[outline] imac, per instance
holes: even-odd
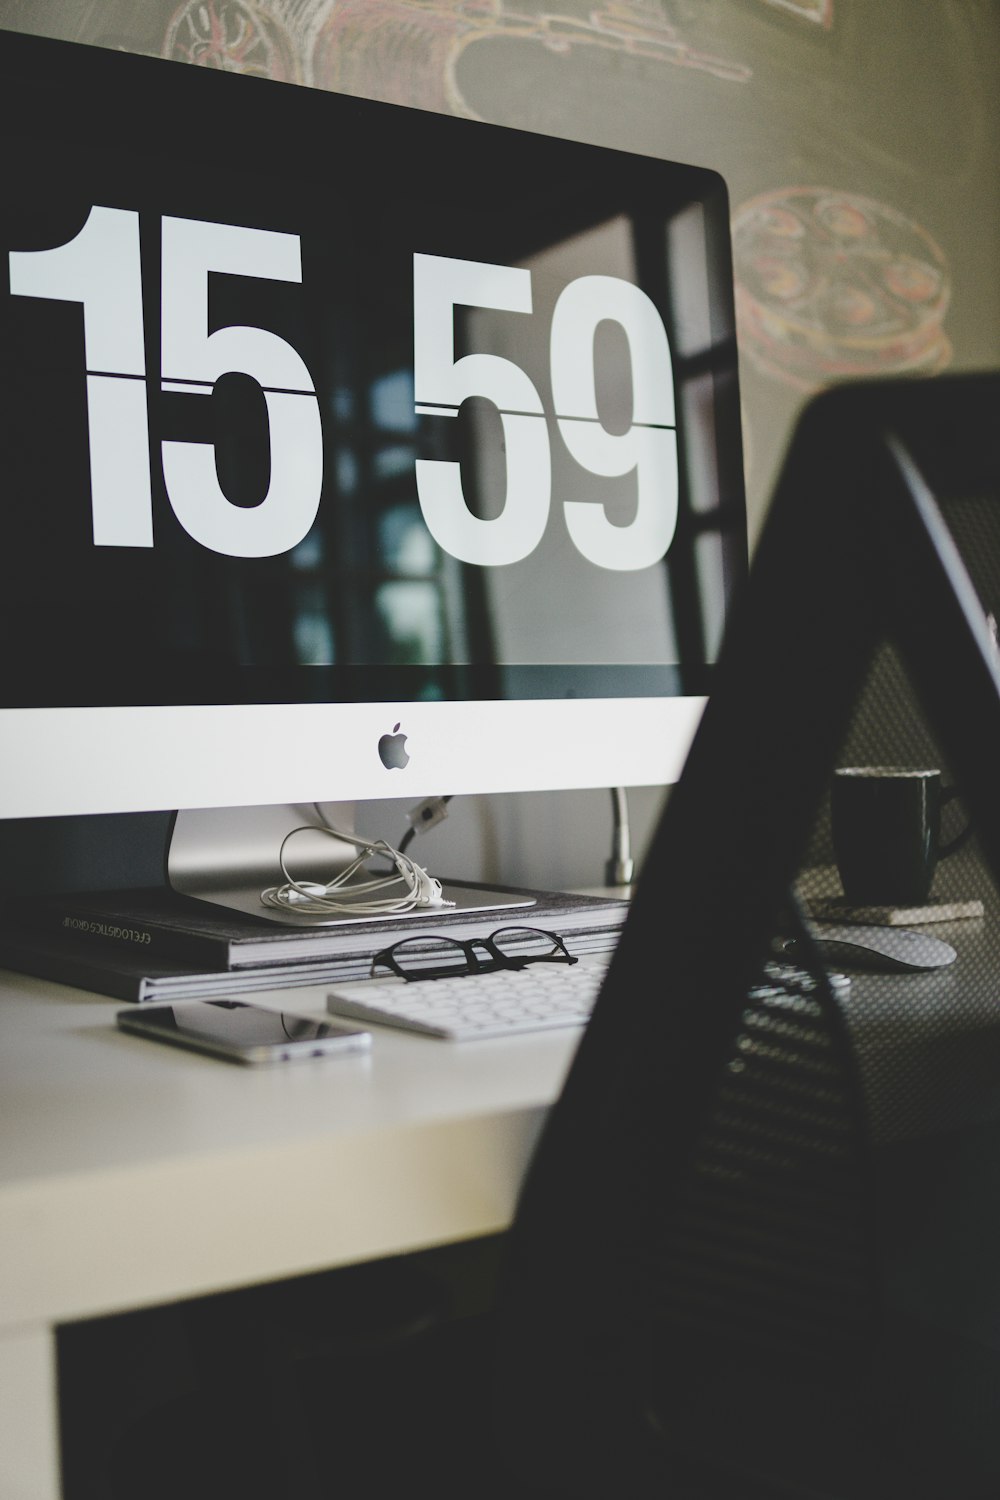
[[[407,108],[99,48],[1,32],[0,98],[6,165],[0,285],[0,459],[3,487],[0,817],[176,810],[168,879],[180,889],[257,911],[261,858],[273,879],[280,831],[306,806],[469,793],[665,784],[677,779],[708,692],[729,598],[746,569],[746,529],[727,193],[713,171]]]

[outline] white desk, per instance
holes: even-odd
[[[560,1088],[580,1033],[553,1033],[455,1046],[376,1028],[372,1053],[252,1070],[124,1035],[113,1024],[122,1002],[0,971],[0,1494],[4,1500],[57,1500],[60,1496],[54,1329],[59,1324],[497,1232],[509,1225],[524,1168],[548,1106]],[[324,988],[249,995],[276,1009],[324,1013]]]

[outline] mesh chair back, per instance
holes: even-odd
[[[989,376],[840,389],[817,398],[800,421],[745,591],[732,613],[714,689],[680,782],[669,797],[601,998],[540,1141],[518,1208],[502,1293],[497,1410],[501,1431],[526,1477],[564,1494],[803,1495],[936,1494],[939,1481],[886,1433],[873,1392],[885,1353],[884,1260],[873,1163],[872,1098],[860,1070],[845,1003],[805,938],[807,975],[790,995],[765,983],[771,939],[800,913],[796,891],[834,763],[882,638],[893,639],[965,791],[990,867],[1000,869],[1000,821],[993,803],[993,767],[1000,764],[1000,680],[987,619],[924,481],[928,467],[963,492],[973,483],[1000,495],[1000,444],[993,434],[1000,379]]]

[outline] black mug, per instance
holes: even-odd
[[[923,905],[928,901],[938,861],[960,848],[972,830],[967,826],[946,842],[941,839],[941,810],[958,795],[956,789],[944,787],[940,769],[892,766],[838,767],[832,780],[830,808],[833,849],[845,896],[851,904],[861,906]]]

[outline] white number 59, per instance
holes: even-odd
[[[579,552],[595,565],[618,571],[634,571],[658,563],[670,546],[677,520],[678,476],[672,367],[666,332],[654,303],[639,287],[617,278],[592,274],[568,283],[554,307],[550,340],[552,388],[559,432],[570,454],[585,470],[603,477],[620,477],[636,471],[637,503],[634,517],[626,526],[611,523],[603,506],[571,499],[563,503],[568,531]],[[491,519],[476,518],[466,505],[458,462],[445,460],[417,460],[417,492],[427,526],[442,549],[465,563],[500,566],[522,560],[538,545],[548,520],[551,497],[551,455],[541,399],[528,375],[514,362],[496,355],[472,354],[454,359],[454,307],[460,305],[530,314],[532,310],[530,270],[418,254],[414,256],[414,356],[415,398],[418,411],[455,416],[464,398],[484,396],[498,407],[503,428],[507,471],[506,501],[499,515]],[[611,433],[600,421],[595,385],[594,338],[599,322],[616,322],[626,335],[631,365],[633,397],[632,426],[622,434]]]

